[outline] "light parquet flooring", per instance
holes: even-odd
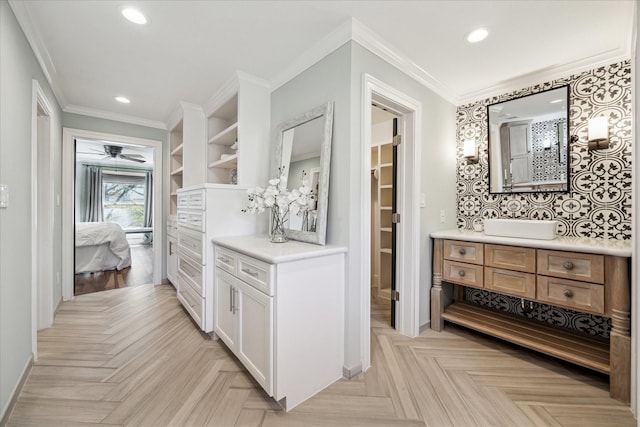
[[[608,397],[606,378],[450,325],[442,332],[425,331],[419,338],[411,339],[399,335],[388,327],[384,310],[372,309],[372,368],[350,380],[341,380],[286,414],[265,394],[223,344],[199,332],[176,300],[175,291],[170,285],[146,285],[79,296],[61,305],[52,328],[40,332],[38,338],[39,356],[9,418],[7,426],[86,426],[261,426],[265,427],[360,426],[372,427],[467,426],[636,426],[628,407]]]

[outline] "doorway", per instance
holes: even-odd
[[[371,264],[371,307],[373,318],[380,319],[386,319],[385,323],[395,330],[396,324],[396,311],[397,307],[396,278],[397,234],[394,221],[394,213],[397,213],[397,154],[398,116],[383,106],[373,102],[371,110]]]
[[[32,296],[32,347],[35,359],[37,359],[37,331],[51,326],[53,320],[54,306],[53,289],[54,281],[53,258],[54,202],[53,168],[52,163],[53,159],[51,137],[52,116],[53,112],[51,105],[37,80],[32,81],[32,120],[31,167],[32,171],[31,192],[32,207],[31,220],[32,232],[31,236]]]
[[[112,289],[153,283],[153,187],[155,179],[153,157],[154,148],[110,141],[76,138],[75,143],[75,201],[74,205],[75,229],[74,296]]]
[[[63,280],[62,291],[64,300],[72,299],[74,295],[76,221],[80,219],[75,217],[76,187],[76,141],[92,141],[100,148],[95,148],[99,151],[87,150],[96,154],[94,161],[108,160],[104,157],[118,158],[118,170],[113,172],[121,172],[133,165],[144,164],[136,161],[126,161],[125,157],[141,159],[136,154],[143,155],[134,151],[135,147],[151,149],[150,159],[152,159],[154,180],[151,192],[152,197],[151,222],[150,233],[152,237],[152,254],[151,283],[158,284],[162,281],[162,260],[164,243],[163,228],[162,190],[163,186],[162,149],[162,141],[148,140],[139,138],[74,129],[63,128],[63,170],[62,183],[63,191],[62,210],[63,214],[62,223],[62,244]],[[121,148],[105,148],[105,146],[116,146]],[[125,265],[116,266],[116,270]],[[144,230],[138,230],[142,235]]]
[[[363,78],[362,133],[363,137],[360,148],[362,163],[361,170],[363,174],[360,183],[360,194],[362,194],[361,213],[362,222],[360,232],[361,240],[359,256],[361,266],[360,275],[362,316],[360,326],[361,369],[365,370],[370,366],[371,358],[371,200],[371,146],[372,112],[373,104],[384,107],[400,119],[398,132],[403,135],[403,142],[398,146],[397,157],[398,173],[397,188],[397,210],[400,214],[397,230],[396,280],[398,295],[396,319],[396,330],[403,335],[414,337],[419,333],[419,321],[420,239],[421,241],[419,207],[421,179],[419,165],[421,154],[420,148],[422,108],[421,103],[370,75],[365,74]]]

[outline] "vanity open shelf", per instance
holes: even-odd
[[[539,352],[560,358],[605,374],[610,374],[609,340],[599,339],[569,332],[554,327],[536,324],[513,315],[505,314],[482,308],[476,305],[460,302],[456,302],[446,308],[442,316],[444,320],[488,334]]]

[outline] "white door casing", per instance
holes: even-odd
[[[51,139],[53,110],[49,101],[37,80],[33,78],[32,83],[31,161],[31,200],[32,204],[31,215],[31,264],[32,316],[32,350],[35,360],[37,360],[37,331],[51,326],[53,319],[53,244],[54,214],[53,195],[54,189],[52,176],[53,164],[53,157]]]
[[[361,284],[361,362],[363,371],[370,367],[370,271],[371,219],[370,215],[371,203],[370,199],[371,187],[370,175],[371,155],[371,114],[372,102],[385,107],[401,118],[403,126],[399,131],[403,139],[398,151],[398,194],[397,204],[401,219],[398,229],[398,262],[396,284],[401,296],[397,306],[396,323],[398,332],[413,338],[419,334],[419,287],[420,225],[419,198],[421,181],[419,163],[421,156],[420,144],[421,136],[421,103],[408,96],[370,75],[364,74],[363,81],[361,160],[360,192],[361,196],[361,228],[360,232]]]
[[[63,300],[73,299],[74,285],[74,212],[75,186],[74,174],[75,164],[75,146],[74,141],[78,138],[108,141],[119,143],[143,146],[154,148],[153,160],[154,164],[153,207],[153,284],[160,284],[162,280],[162,261],[164,244],[163,209],[162,197],[164,185],[163,162],[163,146],[162,141],[145,139],[119,135],[68,128],[63,128],[62,189],[62,292]]]

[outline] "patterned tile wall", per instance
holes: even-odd
[[[471,229],[474,218],[510,218],[555,219],[560,222],[558,234],[579,237],[594,237],[625,240],[631,238],[631,208],[632,180],[631,167],[632,153],[631,126],[632,122],[631,101],[631,67],[629,61],[623,61],[582,73],[458,107],[457,112],[458,157],[457,196],[457,228]],[[570,176],[570,193],[489,194],[488,186],[487,127],[487,105],[562,86],[570,84],[570,102],[569,135],[579,136],[579,142],[569,144]],[[587,151],[588,118],[603,115],[608,118],[610,133],[610,149]],[[480,158],[479,163],[467,163],[462,154],[463,142],[467,139],[479,140]]]
[[[554,219],[559,221],[559,235],[627,240],[631,238],[632,153],[631,68],[629,61],[623,61],[582,73],[458,107],[457,112],[457,148],[458,152],[457,201],[457,228],[471,229],[474,218],[507,218]],[[563,193],[490,194],[488,188],[488,164],[487,105],[562,86],[570,84],[570,102],[569,135],[579,136],[579,142],[569,144],[570,178],[570,192]],[[466,288],[465,300],[491,308],[592,335],[609,337],[610,319],[542,304],[534,304],[532,312],[524,312],[520,306],[521,300],[482,290]],[[605,115],[609,123],[610,149],[587,151],[588,118]],[[480,160],[476,163],[467,163],[462,154],[465,139],[474,139],[480,142]]]
[[[567,119],[556,119],[539,122],[535,122],[531,124],[531,142],[533,157],[533,182],[538,182],[552,180],[559,180],[566,172],[566,157],[561,161],[559,152],[557,127],[559,123],[565,122]],[[544,140],[549,140],[550,144],[550,148],[544,149]]]

